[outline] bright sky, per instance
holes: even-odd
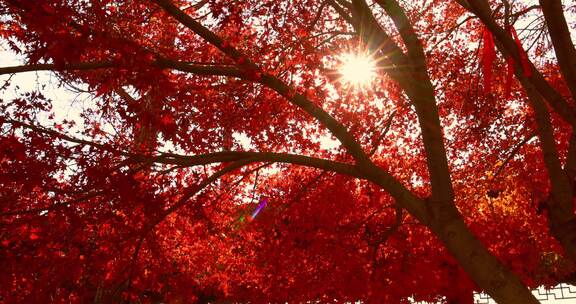
[[[42,71],[38,72],[33,72],[19,73],[11,76],[7,75],[0,76],[0,86],[4,85],[5,81],[9,79],[11,84],[6,91],[1,91],[0,100],[6,101],[11,100],[17,97],[22,93],[32,91],[37,89],[41,91],[47,99],[51,99],[54,110],[55,120],[58,121],[65,119],[81,122],[78,109],[85,104],[89,97],[87,94],[81,94],[75,93],[68,89],[59,86],[59,81],[55,76],[55,74],[47,71]],[[0,67],[23,65],[23,60],[17,56],[12,52],[6,50],[4,45],[0,45]],[[42,84],[47,87],[41,89]]]

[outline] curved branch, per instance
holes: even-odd
[[[261,152],[231,151],[225,151],[189,156],[170,153],[162,153],[156,156],[148,156],[115,149],[107,145],[76,138],[50,129],[14,120],[7,119],[3,122],[22,126],[38,132],[52,136],[71,142],[94,147],[100,149],[113,152],[118,153],[127,157],[126,163],[135,162],[143,162],[179,165],[180,166],[193,166],[225,162],[239,161],[253,158],[253,162],[269,162],[286,163],[311,167],[325,170],[360,178],[365,178],[364,174],[359,171],[357,167],[349,164],[323,159],[300,155],[285,153]]]
[[[0,75],[11,74],[35,71],[80,71],[113,68],[120,68],[119,64],[112,61],[104,61],[100,62],[85,62],[65,64],[34,64],[6,67],[0,67]],[[159,68],[169,68],[198,75],[217,76],[226,76],[241,77],[242,75],[241,71],[237,68],[233,66],[221,65],[212,65],[190,64],[189,63],[176,61],[161,57],[157,57],[155,61],[151,64]]]
[[[306,156],[283,153],[261,152],[223,151],[218,152],[192,156],[169,154],[159,156],[150,160],[158,163],[175,164],[186,166],[190,166],[233,161],[248,161],[249,163],[258,162],[271,162],[286,163],[311,167],[342,174],[371,181],[380,186],[388,192],[395,198],[400,206],[407,209],[417,218],[423,222],[428,222],[428,217],[424,202],[418,198],[389,173],[375,166],[369,166],[365,167],[352,165],[329,160],[310,157]]]
[[[340,140],[343,145],[348,151],[357,161],[366,163],[370,161],[362,148],[344,126],[322,109],[309,100],[304,96],[295,92],[295,90],[276,77],[262,72],[260,68],[251,60],[246,56],[226,42],[214,33],[177,7],[169,0],[155,0],[156,3],[165,10],[165,12],[177,20],[192,31],[217,48],[231,58],[240,63],[240,66],[244,72],[243,78],[247,80],[257,80],[249,74],[260,74],[260,77],[257,78],[259,82],[272,89],[303,110],[320,121],[323,125],[331,131],[336,138]],[[252,71],[252,73],[247,72]]]
[[[268,162],[285,163],[305,166],[334,172],[360,178],[365,178],[364,174],[359,171],[355,166],[349,164],[318,158],[300,155],[285,153],[263,152],[229,151],[224,151],[191,156],[168,154],[140,160],[152,161],[156,163],[171,164],[185,166],[193,166],[236,161],[251,160],[251,162]]]
[[[366,178],[380,186],[392,195],[402,206],[408,210],[420,220],[427,221],[427,212],[422,201],[418,198],[391,174],[373,164],[360,145],[342,124],[321,108],[276,77],[262,72],[258,66],[239,51],[231,46],[215,34],[174,5],[170,0],[155,0],[156,3],[175,19],[238,63],[243,71],[252,71],[244,74],[245,79],[259,82],[275,91],[316,119],[332,133],[342,144],[351,156],[356,160],[359,170]],[[259,77],[249,77],[248,74],[258,74]],[[396,54],[405,57],[404,53]],[[387,39],[380,42],[387,43]],[[393,47],[398,48],[395,44]]]
[[[387,45],[390,50],[382,48],[376,48],[384,52],[390,52],[390,60],[398,67],[394,69],[387,69],[386,72],[392,79],[396,80],[408,96],[415,108],[422,134],[422,138],[426,153],[426,157],[431,183],[433,201],[443,204],[452,204],[454,196],[444,141],[434,89],[426,67],[424,54],[417,36],[412,30],[406,28],[411,26],[403,23],[409,21],[407,17],[403,18],[399,16],[393,17],[398,29],[403,30],[406,43],[411,43],[412,53],[406,56],[401,49],[380,26],[365,0],[353,0],[354,10],[354,18],[359,21],[357,30],[361,35],[366,44],[374,46],[374,40],[383,46]],[[402,14],[403,8],[389,4],[384,6],[388,14]],[[379,61],[378,66],[383,67],[384,61]]]
[[[62,65],[50,64],[33,64],[16,66],[6,67],[0,67],[0,75],[9,74],[21,73],[25,72],[38,71],[56,71],[79,70],[93,70],[98,69],[111,68],[115,66],[114,62],[108,61],[101,62],[87,62],[67,64]]]

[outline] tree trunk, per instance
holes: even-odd
[[[529,289],[522,283],[518,277],[493,255],[486,248],[470,231],[456,207],[451,208],[446,205],[447,210],[443,210],[443,213],[434,212],[437,214],[442,214],[443,217],[433,218],[430,227],[463,268],[479,286],[497,302],[501,304],[538,304],[539,302],[533,295]],[[449,218],[445,215],[452,214]]]
[[[516,74],[527,94],[534,113],[537,124],[537,128],[544,159],[552,187],[550,198],[547,205],[548,213],[548,221],[550,232],[562,246],[565,252],[566,256],[574,262],[576,262],[576,217],[574,210],[573,198],[574,198],[573,184],[570,180],[570,173],[563,169],[559,157],[554,136],[554,130],[549,112],[542,98],[536,90],[531,84],[522,74],[518,66],[516,69]],[[568,158],[571,163],[574,156],[573,155]]]
[[[555,238],[561,245],[565,252],[566,257],[570,259],[573,263],[576,263],[576,219],[573,214],[567,219],[566,214],[559,208],[553,208],[549,208],[548,214],[548,218],[549,226],[550,231]]]
[[[422,134],[432,189],[432,197],[424,203],[427,210],[424,215],[419,217],[420,210],[410,207],[419,204],[408,203],[407,196],[395,197],[400,204],[405,206],[411,214],[427,225],[438,237],[463,268],[477,284],[499,303],[520,304],[535,304],[539,303],[528,288],[477,239],[465,224],[461,214],[455,206],[450,174],[443,139],[442,129],[435,98],[434,89],[426,70],[426,66],[418,66],[418,60],[410,58],[412,69],[407,71],[398,70],[394,77],[404,90],[415,107]],[[358,0],[353,2],[358,6],[357,10],[366,13],[357,17],[361,29],[375,26],[375,22],[367,12],[367,7],[362,0]],[[386,40],[386,35],[381,33],[382,40]],[[372,37],[363,37],[367,42]]]
[[[448,296],[446,296],[446,303],[449,304],[474,304],[474,295],[472,291],[464,293],[459,293],[454,295]]]
[[[456,259],[467,274],[489,295],[500,304],[540,304],[531,292],[509,268],[501,262],[474,236],[465,223],[461,214],[452,202],[442,204],[437,202],[423,201],[411,195],[406,194],[395,196],[399,205],[406,209],[417,219],[431,229],[444,245],[452,256]],[[370,168],[362,167],[368,178],[381,186],[385,184],[379,175],[382,170],[374,165]],[[418,207],[424,207],[423,211]]]

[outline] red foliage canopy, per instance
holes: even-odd
[[[561,0],[543,0],[533,7],[507,1],[262,0],[159,0],[125,1],[103,0],[1,0],[0,5],[0,42],[22,65],[0,67],[0,75],[39,71],[57,76],[57,83],[85,97],[84,104],[71,103],[66,119],[56,107],[67,102],[48,99],[50,89],[40,82],[35,90],[22,90],[6,75],[0,96],[0,269],[0,302],[130,302],[155,303],[362,301],[378,303],[407,303],[409,299],[471,304],[473,291],[485,291],[501,303],[536,303],[528,288],[572,280],[576,257],[576,217],[573,191],[576,174],[576,109],[576,57],[565,15],[574,16],[574,7],[561,7]],[[342,80],[338,69],[345,54],[367,54],[375,61],[376,80],[358,87]],[[264,196],[268,205],[252,221],[245,220]],[[506,71],[516,74],[517,81],[510,81]]]

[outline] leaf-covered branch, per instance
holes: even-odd
[[[122,68],[121,64],[111,61],[104,61],[102,62],[87,62],[63,64],[34,64],[6,67],[0,67],[0,75],[37,71],[85,71],[110,68]],[[242,75],[241,71],[237,68],[232,66],[216,65],[207,65],[193,64],[171,60],[166,58],[158,57],[154,62],[153,60],[152,65],[159,68],[166,68],[173,69],[198,75],[205,75],[209,76],[213,75],[220,76],[228,76],[241,77]]]

